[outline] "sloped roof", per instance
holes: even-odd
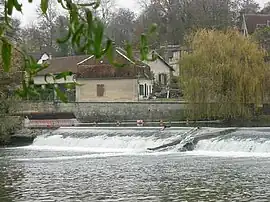
[[[153,49],[152,54],[155,54],[159,60],[163,62],[171,71],[175,71],[171,65],[161,56],[154,50]]]
[[[99,59],[97,59],[90,57],[86,59],[78,64],[78,71],[77,78],[134,78],[138,76],[146,78],[150,78],[151,77],[150,68],[147,64],[141,62],[133,61],[129,58],[126,55],[122,49],[118,48],[116,48],[116,52],[115,59],[117,63],[126,65],[124,67],[118,68],[111,65],[106,57]]]
[[[266,25],[268,20],[269,22],[270,20],[270,15],[262,14],[246,14],[244,15],[247,27],[248,33],[251,34],[255,32],[253,31],[255,31],[258,24]]]
[[[77,64],[82,61],[90,57],[86,55],[79,55],[81,56],[76,56],[58,57],[52,58],[52,59],[48,61],[49,65],[47,68],[40,72],[39,73],[38,75],[42,75],[51,74],[49,73],[55,74],[67,71],[72,71],[70,72],[76,73],[77,71]]]

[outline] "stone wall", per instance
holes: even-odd
[[[79,120],[84,122],[95,121],[107,121],[107,122],[119,120],[134,120],[141,119],[151,121],[156,121],[161,119],[166,120],[185,120],[185,102],[144,102],[91,102],[69,103],[22,103],[16,108],[23,112],[31,111],[42,112],[73,112]]]

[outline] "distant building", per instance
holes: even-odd
[[[146,99],[148,99],[152,92],[153,84],[153,79],[151,74],[150,67],[146,64],[139,61],[132,61],[120,50],[116,49],[115,60],[116,58],[117,63],[124,64],[126,66],[119,68],[115,67],[110,64],[106,58],[98,60],[93,57],[91,57],[79,63],[78,62],[77,81],[79,83],[83,85],[76,87],[76,101],[80,102],[99,101],[136,101]]]
[[[241,29],[240,30],[243,35],[246,36],[253,34],[256,30],[257,29],[262,27],[269,26],[270,24],[270,15],[264,14],[242,14],[242,15]]]
[[[164,56],[165,60],[169,62],[167,63],[174,69],[173,74],[175,76],[180,76],[180,59],[186,54],[190,53],[190,49],[188,49],[179,45],[165,45],[167,46],[162,46],[159,48],[164,49]]]
[[[75,102],[89,102],[93,101],[97,102],[110,101],[136,101],[144,99],[148,99],[152,92],[153,84],[153,80],[150,68],[148,65],[139,61],[131,61],[124,53],[119,50],[116,50],[115,57],[116,61],[121,64],[125,64],[125,66],[121,68],[114,67],[105,59],[96,60],[93,56],[86,55],[82,56],[74,56],[50,58],[46,60],[48,58],[45,54],[37,61],[49,63],[49,67],[38,73],[38,74],[34,79],[34,84],[41,89],[43,89],[43,100],[57,100],[56,92],[53,91],[51,85],[57,87],[68,95],[68,100]],[[62,72],[66,72],[68,71],[73,73],[65,79],[54,80],[49,74],[56,75]],[[80,83],[73,89],[66,89],[65,85],[74,82]],[[44,93],[45,90],[48,93]]]
[[[154,50],[150,52],[149,59],[156,58],[154,61],[142,61],[145,63],[149,65],[150,69],[153,74],[154,80],[155,83],[160,85],[162,87],[166,87],[170,85],[174,70],[174,69],[163,57]]]

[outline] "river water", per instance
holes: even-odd
[[[194,151],[186,152],[179,152],[177,146],[161,151],[150,152],[145,148],[158,146],[174,140],[190,129],[186,128],[178,128],[161,131],[153,128],[143,129],[112,129],[94,129],[84,128],[80,129],[60,129],[50,134],[45,134],[37,138],[31,146],[12,148],[0,148],[0,202],[16,201],[20,202],[53,201],[66,201],[70,202],[83,201],[121,201],[125,202],[142,201],[160,201],[164,202],[173,201],[270,201],[270,128],[243,128],[231,133],[210,139],[199,141]],[[215,133],[218,133],[224,129],[206,129]]]

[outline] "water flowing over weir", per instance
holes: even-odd
[[[257,153],[270,155],[270,128],[201,128],[197,129],[185,127],[168,128],[163,131],[156,127],[112,128],[94,128],[82,127],[80,128],[61,128],[49,134],[45,134],[36,138],[33,144],[24,148],[38,150],[61,151],[72,151],[98,153],[151,153],[155,151],[160,152],[172,152],[187,151],[199,154],[205,152],[232,152]]]

